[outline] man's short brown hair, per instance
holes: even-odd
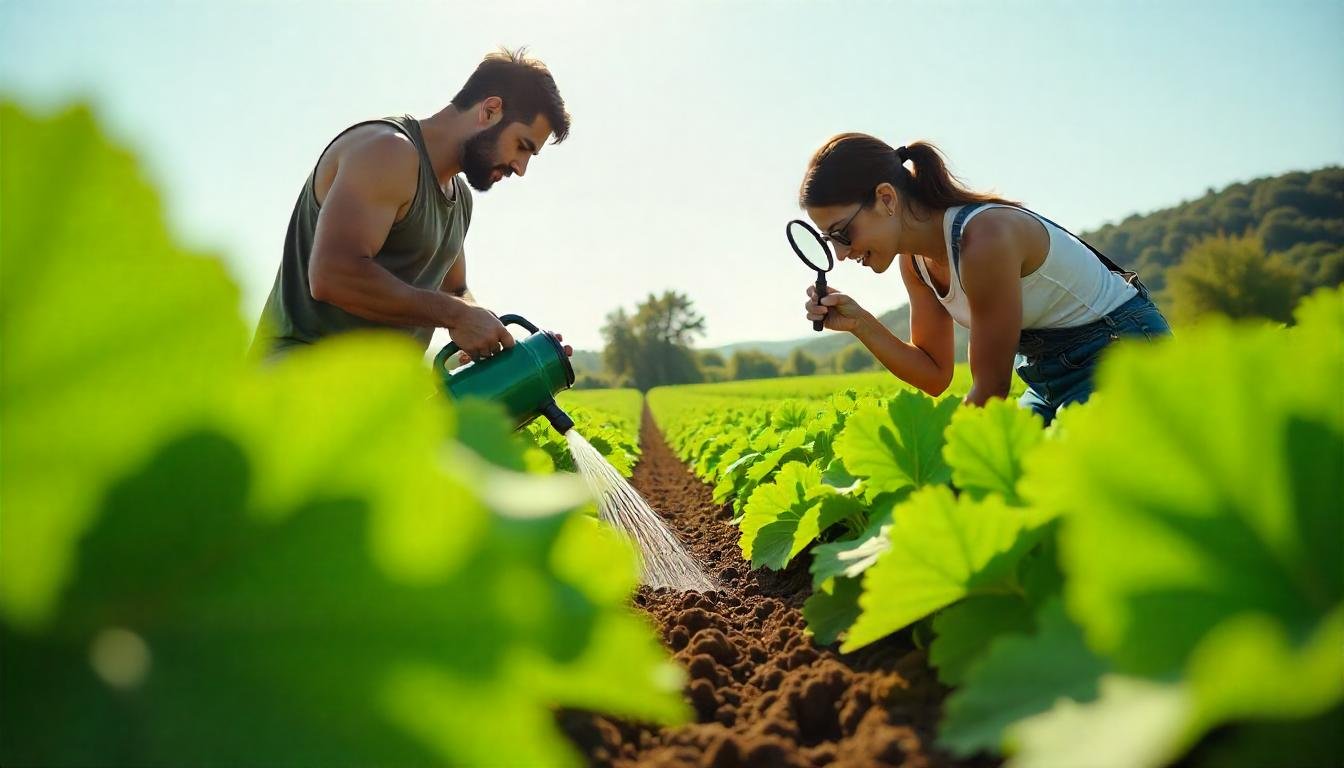
[[[542,61],[526,56],[526,47],[513,51],[502,47],[499,51],[488,54],[452,101],[454,107],[462,111],[491,96],[497,96],[502,99],[504,107],[503,124],[515,122],[532,123],[538,115],[544,115],[551,126],[555,144],[563,141],[569,133],[570,118],[551,73]]]

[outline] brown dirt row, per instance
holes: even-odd
[[[853,654],[841,655],[833,647],[817,646],[806,633],[800,607],[811,592],[806,555],[783,572],[750,571],[738,548],[738,530],[730,524],[731,507],[713,504],[711,489],[695,477],[672,453],[646,407],[641,428],[642,457],[632,483],[664,517],[724,590],[703,596],[641,587],[634,601],[654,619],[669,650],[688,672],[687,699],[695,709],[696,723],[667,729],[578,711],[560,712],[558,722],[594,766],[699,766],[721,768],[732,766],[962,766],[933,744],[945,691],[907,633],[900,633]]]

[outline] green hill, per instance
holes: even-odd
[[[1149,287],[1160,292],[1166,285],[1165,271],[1179,263],[1187,250],[1204,238],[1220,235],[1239,236],[1249,234],[1258,237],[1268,255],[1279,254],[1302,273],[1300,291],[1304,295],[1318,287],[1344,284],[1344,167],[1331,166],[1311,172],[1294,172],[1231,185],[1219,191],[1209,189],[1203,196],[1176,206],[1146,214],[1136,214],[1081,235],[1120,265],[1136,270]]]

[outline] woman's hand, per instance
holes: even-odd
[[[872,316],[849,296],[829,287],[826,294],[818,304],[815,285],[809,285],[807,289],[808,300],[805,305],[808,321],[824,320],[824,327],[833,330],[847,332],[854,332],[862,322]]]

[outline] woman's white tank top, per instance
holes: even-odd
[[[1118,274],[1109,270],[1089,248],[1072,235],[1029,210],[1002,204],[984,204],[969,213],[962,223],[963,229],[970,220],[985,210],[996,207],[1015,208],[1033,216],[1044,226],[1049,237],[1049,248],[1044,261],[1034,272],[1020,279],[1022,295],[1022,329],[1075,327],[1098,320],[1136,295],[1138,291]],[[958,324],[969,329],[971,316],[969,304],[961,284],[959,260],[949,257],[953,253],[952,232],[954,219],[963,206],[956,206],[946,210],[943,225],[951,276],[947,295],[939,295],[921,257],[914,262],[922,278]]]

